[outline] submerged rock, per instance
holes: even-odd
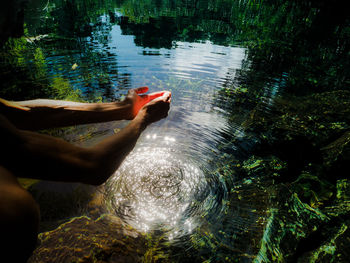
[[[259,143],[254,150],[261,154],[265,153],[273,154],[284,160],[291,162],[295,165],[300,167],[311,161],[322,161],[321,148],[326,146],[329,142],[341,136],[345,132],[350,129],[350,91],[334,91],[302,97],[293,97],[288,100],[277,100],[275,104],[268,113],[262,105],[258,104],[243,125],[247,131],[257,133]]]
[[[335,227],[333,230],[336,230],[329,237],[321,246],[314,250],[304,254],[303,256],[299,258],[298,263],[321,262],[327,263],[332,262],[349,262],[350,254],[350,233],[349,222],[347,222]]]
[[[334,201],[323,209],[323,212],[331,219],[323,224],[319,228],[308,240],[309,241],[313,240],[313,242],[317,241],[316,246],[302,254],[300,254],[298,262],[306,263],[307,262],[349,262],[350,254],[350,187],[350,181],[347,179],[337,180],[337,193]]]
[[[343,217],[350,216],[350,179],[341,179],[343,180],[338,180],[336,184],[336,195],[334,201],[329,204],[323,208],[324,213],[331,217]]]
[[[325,180],[323,180],[317,176],[312,174],[309,172],[303,171],[299,176],[296,181],[291,184],[291,190],[297,193],[301,201],[304,202],[314,208],[318,208],[324,206],[324,204],[334,197],[335,188],[332,184]]]
[[[104,215],[96,220],[92,220],[91,218],[84,216],[74,218],[67,222],[61,225],[57,229],[47,232],[41,233],[39,236],[40,244],[29,259],[28,263],[46,262],[50,263],[79,262],[97,262],[101,263],[128,262],[142,262],[147,249],[146,244],[147,244],[145,235],[125,224],[117,217],[110,215]]]
[[[43,181],[40,181],[35,184],[31,185],[28,189],[40,208],[41,219],[39,231],[44,232],[54,229],[71,218],[84,214],[88,214],[91,216],[90,210],[88,205],[94,198],[95,189],[91,186],[77,183],[67,183]]]
[[[259,143],[254,150],[262,158],[273,154],[285,162],[288,168],[287,172],[282,175],[284,184],[289,185],[288,189],[283,187],[276,196],[277,206],[271,206],[271,212],[262,241],[260,251],[255,261],[260,262],[348,262],[349,255],[350,221],[350,185],[345,173],[350,156],[350,125],[350,91],[337,91],[323,93],[297,98],[293,98],[289,101],[280,101],[278,106],[268,116],[257,107],[252,112],[249,119],[245,124],[246,130],[252,132],[258,132]],[[253,168],[249,164],[248,168]]]
[[[255,260],[257,262],[295,262],[296,256],[298,253],[300,242],[311,235],[322,223],[327,221],[330,219],[318,210],[313,208],[302,202],[300,200],[297,195],[289,191],[286,187],[282,187],[276,197],[276,206],[271,206],[271,214],[266,225],[266,228],[261,243],[261,248]]]

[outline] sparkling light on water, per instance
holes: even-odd
[[[206,187],[206,183],[203,172],[194,164],[188,156],[182,156],[174,150],[173,146],[176,142],[175,138],[167,136],[160,137],[156,134],[147,134],[145,140],[157,140],[158,147],[150,147],[146,145],[142,145],[134,150],[126,159],[121,166],[106,184],[109,194],[108,198],[116,212],[120,216],[133,226],[141,230],[146,231],[156,228],[156,226],[166,226],[167,229],[175,229],[179,227],[187,233],[192,231],[195,223],[191,219],[184,216],[186,210],[190,208],[196,194]],[[170,238],[177,234],[175,230],[169,237]]]

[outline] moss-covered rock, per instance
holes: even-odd
[[[21,186],[26,189],[30,188],[31,187],[35,184],[39,182],[40,181],[36,179],[24,178],[18,178],[18,181]]]
[[[51,263],[74,262],[97,262],[101,263],[108,262],[142,262],[147,246],[147,242],[145,236],[131,227],[125,224],[117,217],[109,215],[104,215],[95,220],[85,216],[74,218],[67,222],[61,225],[57,229],[47,232],[41,233],[39,236],[40,244],[37,248],[28,262],[30,263],[45,262]]]
[[[264,190],[269,193],[270,201],[264,201],[266,220],[263,220],[265,229],[261,239],[260,249],[255,258],[256,262],[295,262],[306,259],[302,262],[345,262],[348,239],[348,215],[350,211],[350,185],[347,178],[347,164],[350,159],[350,92],[343,90],[315,94],[299,97],[290,95],[275,99],[271,105],[264,99],[258,100],[256,95],[249,90],[232,92],[229,95],[239,112],[247,119],[242,122],[242,116],[231,115],[230,122],[242,124],[241,136],[233,136],[229,144],[222,146],[224,150],[235,147],[250,155],[239,155],[231,168],[234,172],[224,172],[225,177],[232,173],[235,180],[230,180],[235,186],[231,188],[229,214],[234,214],[239,206],[239,201],[247,199],[248,185],[257,193]],[[255,242],[258,236],[249,236],[250,240]],[[247,109],[250,113],[246,114]]]

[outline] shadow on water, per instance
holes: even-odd
[[[28,5],[23,17],[25,22],[24,33],[19,32],[12,36],[25,35],[20,38],[10,38],[0,51],[1,83],[0,96],[10,99],[26,99],[40,97],[86,101],[111,101],[122,99],[129,88],[148,85],[151,91],[168,90],[172,92],[172,106],[168,118],[147,128],[134,149],[115,173],[100,190],[103,196],[100,210],[117,215],[125,222],[137,229],[150,234],[155,257],[171,262],[238,262],[289,260],[300,257],[296,243],[311,232],[310,225],[319,226],[325,219],[312,209],[321,209],[332,201],[330,191],[336,192],[329,179],[323,163],[322,149],[349,129],[349,119],[345,118],[347,111],[337,108],[332,99],[347,106],[349,78],[349,20],[340,1],[231,1],[55,1],[34,1]],[[60,136],[78,145],[89,146],[120,130],[127,122],[113,122],[45,132]],[[294,220],[298,222],[297,227],[283,228]],[[322,115],[312,108],[316,104]],[[11,34],[5,29],[3,38]]]

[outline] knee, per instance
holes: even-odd
[[[19,257],[13,262],[25,262],[31,254],[35,247],[36,246],[39,220],[39,210],[35,201],[28,192],[18,185],[10,184],[10,185],[0,186],[0,232],[3,234],[1,239],[4,243],[0,249],[1,250],[12,258],[15,256]],[[17,252],[21,250],[21,253]]]

